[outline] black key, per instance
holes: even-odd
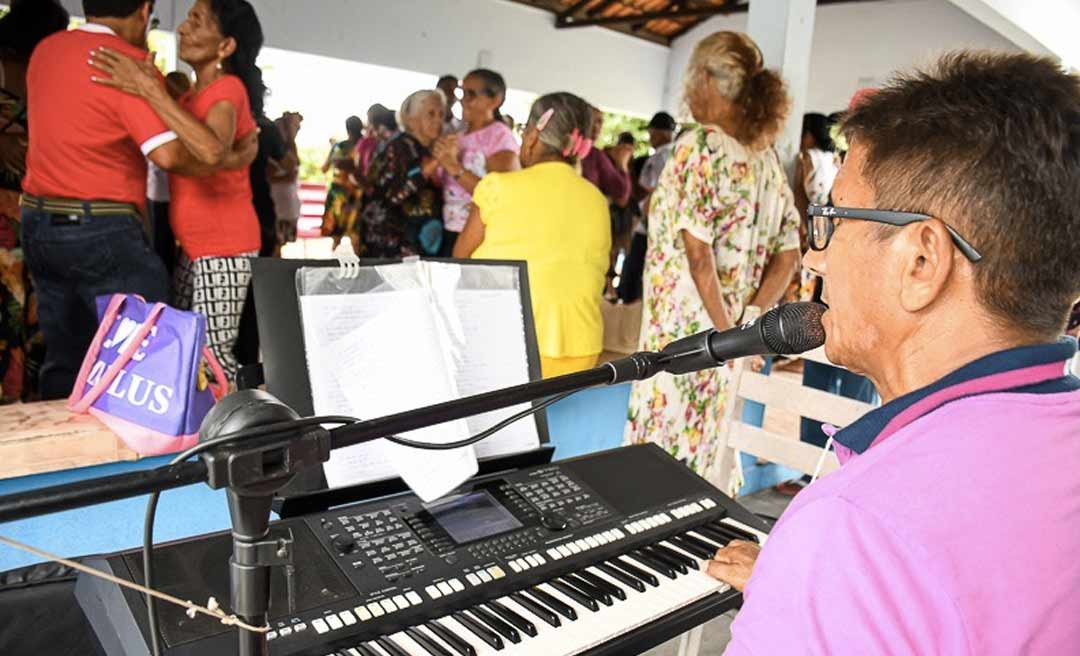
[[[521,642],[521,638],[519,632],[512,626],[502,620],[489,611],[481,607],[475,607],[468,610],[474,616],[506,639],[516,644]]]
[[[697,568],[697,562],[661,544],[655,544],[648,548],[652,554],[658,557],[665,557],[669,564],[674,564],[683,575]]]
[[[541,589],[534,587],[524,593],[531,596],[538,602],[547,606],[561,615],[566,618],[573,621],[579,619],[575,609]]]
[[[718,521],[712,523],[712,525],[723,531],[735,536],[734,539],[738,539],[750,542],[758,542],[759,538],[752,533],[728,524]]]
[[[511,598],[534,614],[539,617],[553,627],[557,628],[561,626],[561,621],[556,613],[533,599],[521,593],[511,593]]]
[[[654,587],[659,587],[659,582],[656,576],[649,572],[640,568],[622,557],[617,557],[609,562],[614,566],[628,574]]]
[[[675,570],[662,561],[642,550],[638,550],[626,555],[642,564],[673,580],[677,578]]]
[[[406,629],[405,633],[428,652],[432,656],[453,656],[450,652],[445,649],[436,641],[420,630],[418,626],[412,628]]]
[[[379,637],[375,642],[391,656],[410,656],[407,651],[401,648],[388,637]]]
[[[621,601],[626,599],[626,595],[624,590],[601,577],[588,571],[582,571],[578,573],[581,578],[600,590]]]
[[[695,537],[687,534],[672,539],[680,546],[682,546],[696,555],[701,553],[703,559],[710,560],[714,557],[717,550],[714,546]],[[694,547],[694,550],[689,549],[688,546]]]
[[[425,627],[440,638],[454,649],[462,656],[477,656],[475,649],[472,645],[462,639],[455,633],[441,624],[440,622],[433,620],[425,623]]]
[[[575,587],[595,600],[607,606],[612,606],[613,602],[610,594],[585,580],[576,574],[568,574],[561,578],[566,582]]]
[[[531,637],[536,637],[538,634],[534,624],[527,619],[503,604],[497,601],[490,601],[485,604],[489,609],[501,618],[515,627],[520,631]]]
[[[504,644],[501,637],[488,629],[476,620],[462,612],[455,612],[451,616],[463,625],[483,641],[494,649],[499,650],[504,649]]]
[[[559,579],[555,579],[547,582],[553,587],[576,602],[594,612],[599,612],[599,607],[598,602],[572,585]]]
[[[364,644],[360,644],[353,648],[363,656],[380,656],[378,652]]]
[[[704,525],[695,529],[696,532],[713,541],[721,548],[726,547],[728,543],[732,539],[731,536],[722,533],[710,526]]]
[[[596,566],[602,571],[624,584],[640,592],[644,593],[646,590],[646,584],[641,580],[612,565],[605,563],[601,563]]]

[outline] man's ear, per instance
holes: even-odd
[[[890,245],[891,256],[901,258],[900,302],[905,311],[913,313],[921,311],[943,296],[950,281],[957,272],[955,258],[959,254],[944,223],[935,219],[913,223],[903,229]]]

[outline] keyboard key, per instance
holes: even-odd
[[[557,547],[557,551],[564,557],[568,557],[574,554],[570,547],[564,544]]]
[[[497,579],[504,578],[505,574],[504,570],[498,566],[495,566],[488,568],[487,572],[493,579]]]
[[[337,616],[333,615],[329,615],[324,618],[327,624],[331,630],[338,630],[343,628],[344,624]]]
[[[488,629],[471,616],[461,612],[456,612],[452,614],[453,619],[470,631],[480,639],[494,649],[499,650],[504,649],[504,643],[501,637]]]
[[[404,610],[410,607],[411,603],[407,600],[405,596],[401,595],[395,595],[391,600],[394,604],[399,610]]]
[[[492,575],[486,570],[481,570],[476,573],[479,577],[482,582],[487,583],[492,581],[493,579]]]
[[[610,583],[606,580],[587,570],[584,570],[577,573],[578,576],[596,588],[613,597],[622,601],[626,600],[626,592],[620,587]]]
[[[564,556],[556,548],[552,548],[547,551],[548,556],[553,560],[559,560]]]
[[[443,595],[450,595],[454,593],[453,589],[447,581],[442,581],[437,584],[437,588],[439,592]]]
[[[659,573],[668,578],[673,580],[677,578],[675,570],[640,549],[627,555],[628,559],[635,560],[642,565]]]
[[[361,656],[381,656],[379,653],[367,645],[361,644],[355,647],[350,649],[350,651],[354,651]],[[356,656],[356,654],[350,654],[350,656]]]
[[[478,575],[475,573],[471,573],[466,576],[466,580],[473,586],[479,586],[482,582]]]
[[[534,599],[522,593],[513,593],[509,596],[511,598],[534,615],[553,627],[558,628],[561,624],[558,614],[551,609],[543,605]]]
[[[424,632],[418,627],[407,629],[405,633],[411,638],[431,656],[454,656],[451,652],[442,647],[437,641]]]
[[[711,560],[714,555],[716,550],[710,549],[708,545],[689,535],[683,535],[670,538],[673,543],[703,560]]]
[[[440,621],[433,620],[424,624],[425,628],[429,629],[432,633],[440,638],[452,648],[461,656],[477,656],[476,651],[470,644],[459,637],[452,631],[444,626]]]
[[[370,611],[373,617],[379,617],[385,614],[385,611],[379,602],[372,602],[367,605],[368,610]]]
[[[449,580],[449,584],[454,592],[462,592],[465,588],[459,579],[455,578]]]
[[[677,554],[672,553],[668,550],[658,545],[651,545],[642,549],[643,552],[648,554],[677,572],[685,575],[692,569],[696,569],[696,563],[692,563],[688,566],[686,562]]]
[[[596,601],[607,606],[613,605],[613,601],[610,594],[598,588],[575,574],[568,574],[561,579],[589,596]]]
[[[372,619],[372,615],[366,606],[357,606],[354,610],[355,613],[362,622]]]
[[[734,536],[733,539],[738,539],[751,542],[758,542],[759,538],[751,532],[735,526],[723,520],[718,520],[711,525],[716,527],[716,528]]]
[[[517,560],[513,560],[508,563],[509,567],[516,573],[521,573],[522,569],[519,565]]]
[[[599,607],[598,602],[572,585],[560,579],[555,579],[548,582],[552,587],[584,607],[594,612],[599,612]]]
[[[533,587],[523,593],[530,596],[539,603],[553,610],[567,619],[574,621],[578,619],[577,611],[572,607],[564,603],[538,587]]]
[[[424,602],[421,597],[414,591],[409,591],[411,592],[406,593],[405,598],[409,601],[411,605],[419,605]]]
[[[443,596],[443,592],[435,585],[430,585],[425,588],[426,594],[434,600],[439,598]]]
[[[642,580],[631,575],[618,568],[607,563],[601,563],[596,565],[598,569],[627,586],[632,588],[643,594],[646,590],[646,585]]]
[[[481,606],[477,606],[468,610],[470,614],[507,640],[515,644],[520,643],[521,639],[520,633],[512,626]]]
[[[318,634],[323,634],[327,633],[330,629],[325,620],[319,618],[312,621],[312,625]]]
[[[358,621],[351,611],[345,610],[338,613],[338,618],[347,626],[355,625]]]
[[[379,602],[383,609],[387,613],[395,613],[398,609],[396,605],[392,600],[388,599],[384,599]]]
[[[409,653],[400,647],[389,637],[380,637],[375,642],[381,647],[391,656],[411,656]]]
[[[537,630],[533,622],[515,612],[507,606],[499,601],[492,600],[486,603],[487,608],[520,631],[531,637],[537,636]]]
[[[632,563],[627,559],[622,557],[618,557],[610,561],[611,564],[629,574],[654,587],[659,587],[659,581],[656,576]]]

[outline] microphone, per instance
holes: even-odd
[[[820,319],[828,308],[824,304],[808,302],[795,302],[776,307],[755,320],[722,332],[712,329],[670,343],[661,352],[661,370],[674,374],[685,374],[718,366],[731,359],[757,355],[778,355],[802,353],[822,346],[825,341],[825,332]]]

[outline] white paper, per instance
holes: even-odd
[[[393,305],[376,317],[365,322],[331,345],[337,364],[334,372],[343,394],[358,415],[367,418],[388,415],[440,402],[457,396],[456,387],[445,362],[445,350],[438,335],[433,316],[421,292],[384,292],[395,297]],[[478,466],[472,447],[443,451],[421,450],[387,442],[385,450],[392,467],[422,500],[431,501],[446,494],[478,472]],[[412,431],[401,436],[415,441],[444,444],[465,439],[469,436],[467,425],[462,419]],[[342,467],[337,463],[327,467],[327,479],[346,480],[357,473],[351,466]],[[372,349],[373,344],[394,346]]]
[[[454,351],[454,373],[459,393],[463,396],[469,396],[529,382],[529,378],[524,321],[519,290],[456,290],[453,297],[465,347]],[[477,456],[488,457],[539,448],[539,436],[535,420],[530,417],[518,421],[502,430],[494,437],[476,444]],[[528,403],[468,418],[469,432],[474,435],[515,414],[530,407]]]
[[[345,414],[368,419],[529,382],[523,315],[519,290],[457,290],[461,275],[460,265],[422,263],[377,267],[383,281],[401,283],[362,293],[301,295],[300,304],[314,411],[318,414]],[[535,449],[540,445],[535,419],[526,417],[472,448],[465,461],[460,450],[449,452],[417,451],[381,440],[334,451],[324,469],[330,486],[336,487],[400,476],[425,500],[461,476],[463,462],[475,473],[475,456],[489,457]],[[474,435],[511,415],[529,407],[525,404],[412,433],[404,437],[444,443]]]

